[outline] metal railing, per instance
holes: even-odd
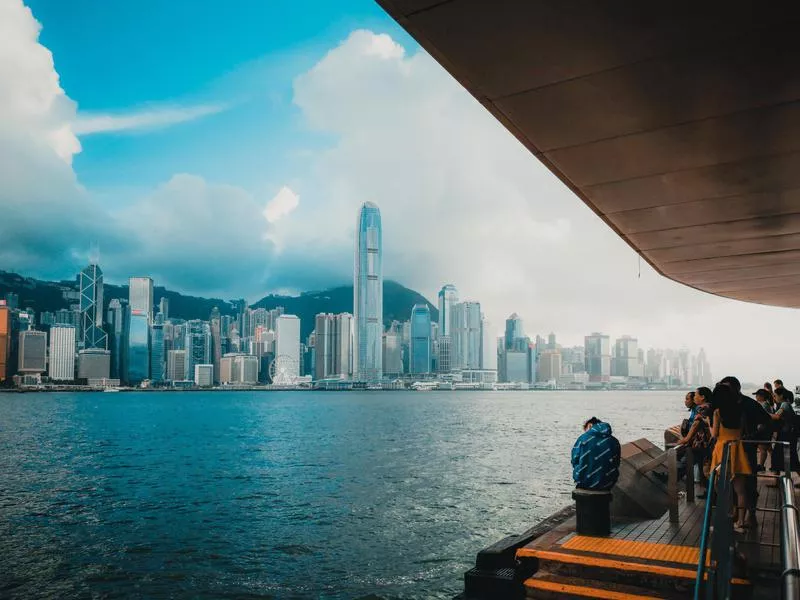
[[[668,471],[667,486],[669,513],[670,522],[675,523],[679,522],[678,460],[678,454],[681,450],[685,450],[686,490],[686,502],[694,502],[694,466],[693,455],[691,447],[679,444],[673,445],[668,444],[666,452],[651,460],[637,469],[639,473],[644,474],[653,470],[666,462]]]
[[[703,528],[701,532],[700,549],[695,583],[694,600],[700,600],[703,590],[708,600],[731,598],[735,548],[733,520],[730,516],[732,497],[732,485],[729,469],[731,441],[724,445],[722,460],[715,470],[710,473],[708,499],[704,513]],[[800,598],[800,540],[798,536],[798,509],[794,502],[793,484],[791,477],[790,443],[785,441],[768,442],[783,447],[784,474],[781,478],[782,501],[781,518],[782,591],[784,600],[795,600]],[[743,445],[756,445],[766,443],[759,440],[738,440]],[[716,506],[712,506],[712,494],[716,483]],[[713,519],[713,534],[710,528]]]

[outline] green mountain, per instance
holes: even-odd
[[[11,292],[18,296],[20,308],[32,308],[36,313],[57,311],[78,303],[78,288],[77,279],[55,282],[26,277],[15,273],[0,271],[0,298]],[[286,313],[297,315],[301,320],[301,334],[304,339],[314,329],[314,315],[324,312],[330,313],[353,312],[353,285],[347,285],[321,291],[305,292],[297,296],[268,295],[250,306],[270,309],[283,306]],[[169,315],[174,318],[189,319],[207,319],[212,309],[216,306],[222,314],[234,314],[235,310],[232,301],[184,295],[161,287],[154,287],[154,301],[157,306],[163,296],[169,298]],[[384,320],[386,326],[394,320],[403,321],[410,319],[411,308],[415,304],[426,304],[430,307],[432,319],[438,321],[438,310],[419,293],[393,281],[384,281]],[[112,298],[128,298],[128,286],[104,284],[104,299],[106,306]]]

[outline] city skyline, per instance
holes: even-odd
[[[132,13],[119,18],[123,3],[105,2],[102,10],[73,6],[67,20],[59,2],[8,0],[0,34],[11,43],[9,55],[26,59],[5,61],[0,98],[19,98],[3,105],[7,116],[0,125],[0,151],[10,165],[0,199],[1,268],[52,279],[69,277],[84,266],[91,245],[100,246],[100,263],[109,274],[147,274],[162,285],[194,295],[237,297],[328,288],[348,280],[355,233],[351,214],[366,200],[378,200],[387,223],[384,275],[434,298],[444,281],[453,281],[464,298],[479,298],[488,321],[496,327],[514,310],[523,315],[532,331],[559,330],[563,339],[577,344],[588,331],[632,332],[660,347],[703,346],[725,370],[753,379],[760,373],[795,374],[800,342],[790,335],[799,320],[795,311],[745,304],[701,293],[661,278],[559,182],[372,2],[281,5],[283,20],[269,19],[271,5],[249,1],[247,14],[213,9],[211,21],[227,24],[214,29],[180,3],[165,9],[159,24]],[[741,339],[754,339],[774,331],[777,345],[770,354],[741,352]],[[134,46],[152,37],[148,50],[120,56],[118,39]],[[167,44],[153,29],[170,25],[182,42]],[[187,70],[182,44],[203,58]],[[213,56],[196,39],[218,39]],[[248,43],[232,43],[230,31]]]

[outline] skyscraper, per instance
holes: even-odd
[[[150,379],[154,382],[161,382],[164,380],[165,368],[165,352],[164,329],[164,325],[161,321],[160,315],[150,327]]]
[[[482,314],[481,323],[481,348],[480,369],[497,370],[497,338],[492,329],[491,325],[485,316]]]
[[[353,332],[353,316],[349,313],[336,314],[334,326],[333,357],[333,374],[343,378],[349,378],[352,374]]]
[[[145,311],[131,308],[127,338],[127,374],[125,380],[132,385],[136,385],[150,378],[150,337],[149,318]]]
[[[452,310],[454,305],[458,303],[458,293],[456,287],[452,284],[445,284],[438,293],[439,321],[439,337],[452,335]]]
[[[127,344],[128,324],[129,314],[127,301],[123,299],[115,299],[110,300],[107,315],[107,319],[109,335],[109,348],[111,351],[111,366],[110,373],[112,378],[126,380],[127,376]]]
[[[169,350],[167,358],[167,379],[171,381],[181,381],[186,379],[186,351],[181,349],[182,350]]]
[[[610,378],[611,353],[609,336],[601,333],[593,333],[585,338],[585,353],[586,371],[589,376],[589,380],[593,382],[607,382]]]
[[[523,344],[519,341],[524,340],[523,322],[521,318],[517,313],[513,313],[506,321],[505,336],[505,349],[523,350],[523,345],[527,346],[527,341]]]
[[[354,282],[354,317],[355,325],[354,348],[354,373],[358,380],[370,382],[379,382],[382,377],[383,290],[382,257],[382,229],[380,212],[376,204],[367,201],[360,209],[357,223],[355,247]]]
[[[49,367],[48,374],[50,379],[60,381],[72,381],[75,377],[76,339],[76,328],[71,325],[55,325],[50,328],[49,359]]]
[[[481,369],[481,318],[480,303],[467,301],[454,305],[453,310],[452,359],[451,365],[453,369]]]
[[[319,380],[324,379],[331,375],[333,371],[333,349],[334,327],[334,315],[325,313],[316,314],[315,320],[314,361],[314,379]]]
[[[107,337],[103,329],[103,274],[99,266],[95,264],[90,264],[79,273],[81,325],[81,338],[84,348],[88,349],[92,348],[107,349]]]
[[[149,277],[131,277],[129,280],[129,302],[131,310],[141,311],[146,314],[150,322],[152,322],[153,316],[153,280]]]
[[[19,333],[19,355],[18,372],[22,374],[28,373],[33,374],[40,374],[46,372],[47,337],[46,333],[42,331],[26,330]]]
[[[412,307],[411,316],[411,322],[410,357],[409,364],[411,374],[426,374],[431,372],[431,318],[430,309],[427,304],[416,304]]]
[[[294,315],[281,315],[276,319],[275,342],[275,359],[277,360],[283,357],[290,359],[289,363],[290,371],[287,375],[294,377],[300,376],[300,362],[301,358],[300,341],[300,319]]]
[[[226,353],[222,343],[223,338],[222,331],[222,324],[220,312],[218,307],[214,307],[211,312],[209,324],[212,338],[212,360],[214,381],[219,382],[220,363],[222,355]]]
[[[194,367],[198,364],[209,364],[211,360],[212,341],[210,327],[208,322],[200,320],[190,320],[186,324],[185,346],[186,354],[184,379],[191,381],[194,377]]]
[[[617,376],[634,377],[643,377],[644,373],[639,364],[638,340],[627,335],[616,340],[614,357],[612,361],[612,374]]]
[[[11,327],[11,312],[4,299],[0,304],[0,383],[4,382],[10,375],[10,366],[12,334]]]

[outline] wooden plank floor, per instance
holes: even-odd
[[[679,511],[679,522],[674,524],[670,522],[668,513],[658,519],[633,521],[614,521],[610,539],[683,547],[699,547],[705,507],[705,503],[702,499],[691,503],[681,500]],[[780,570],[780,513],[776,512],[779,492],[775,478],[759,476],[758,480],[759,500],[757,505],[760,510],[758,514],[759,526],[740,538],[739,549],[747,556],[750,570],[771,572]],[[568,552],[577,552],[562,546],[575,536],[575,519],[571,518],[525,547],[540,550],[556,550]],[[603,552],[585,552],[585,554],[601,556]],[[650,559],[652,563],[670,563]]]

